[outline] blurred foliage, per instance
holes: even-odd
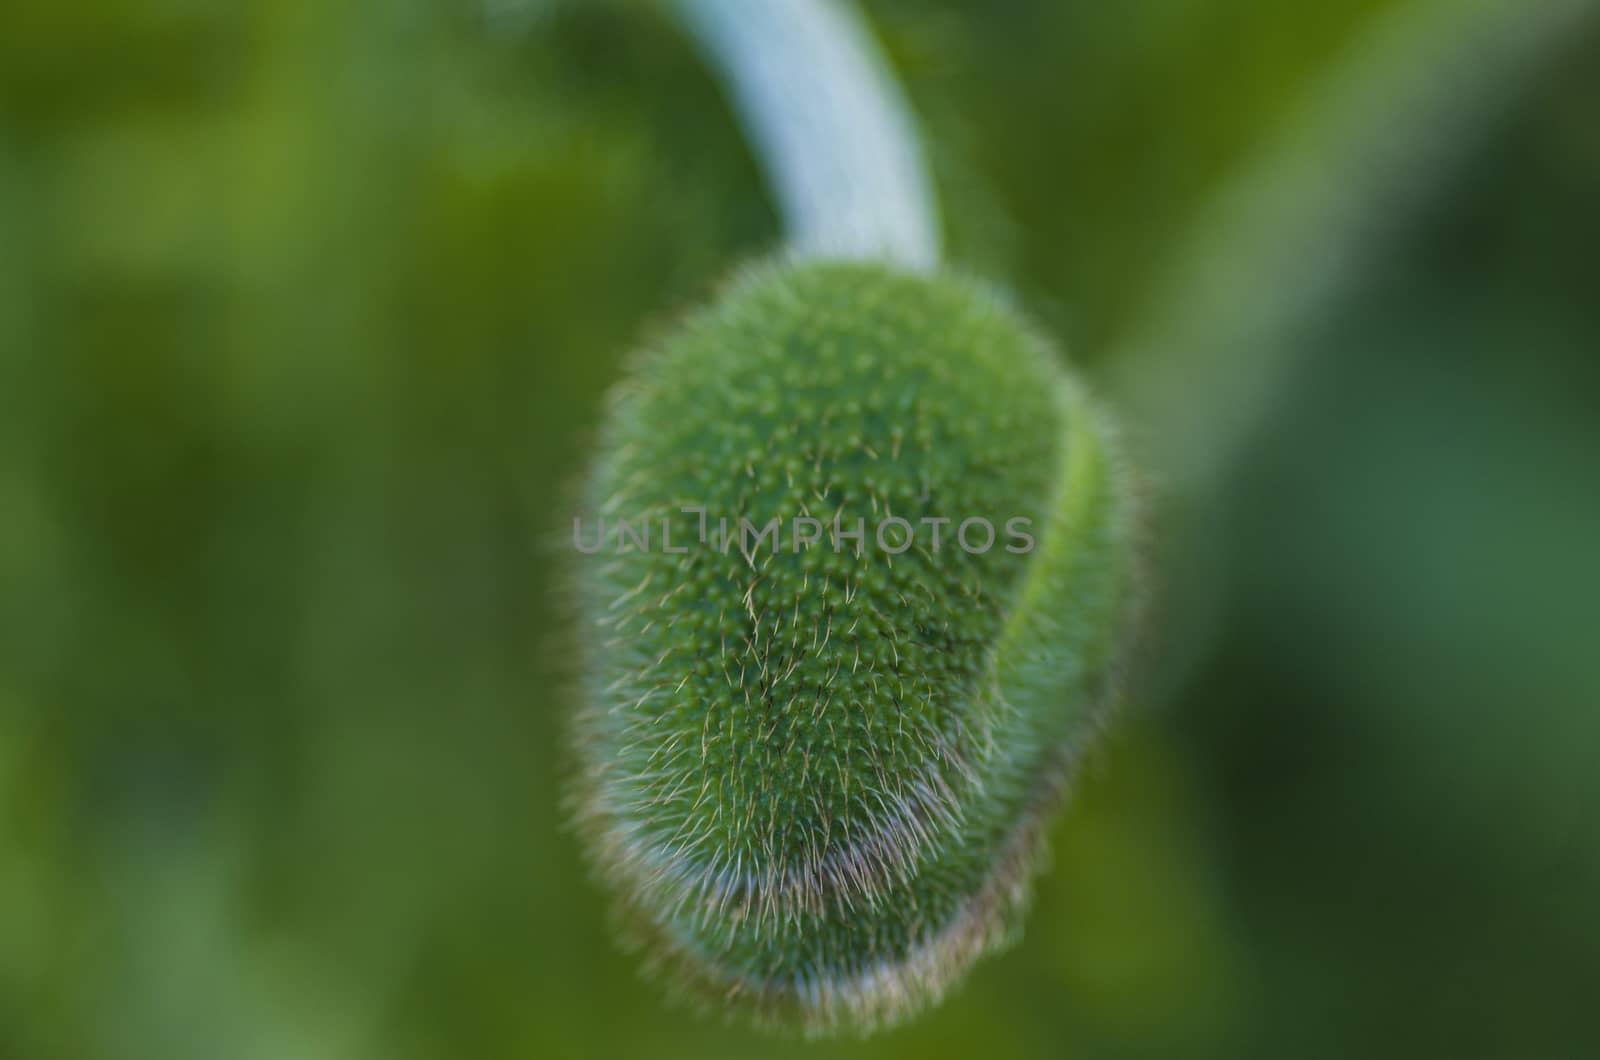
[[[1592,273],[1600,232],[1600,34],[1569,42],[1518,95],[1514,114],[1405,223],[1405,236],[1306,339],[1305,362],[1202,522],[1221,625],[1174,694],[1136,705],[1085,770],[1026,939],[927,1019],[871,1041],[821,1047],[767,1040],[665,1008],[614,945],[560,809],[567,678],[561,556],[587,437],[621,356],[779,235],[747,151],[708,74],[657,10],[618,2],[419,0],[78,0],[0,10],[0,1058],[11,1060],[689,1056],[1582,1058],[1600,1049],[1589,1001],[1600,969],[1600,313]],[[1201,207],[1390,0],[940,4],[869,3],[930,133],[957,260],[1007,281],[1095,373],[1136,316],[1154,272]]]

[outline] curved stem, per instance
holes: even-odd
[[[1378,16],[1249,166],[1223,188],[1182,243],[1134,331],[1107,353],[1117,397],[1141,425],[1139,453],[1145,466],[1158,469],[1170,520],[1164,531],[1174,550],[1162,564],[1165,624],[1184,633],[1169,640],[1146,697],[1161,700],[1183,685],[1213,646],[1222,622],[1226,518],[1219,485],[1269,417],[1315,331],[1405,231],[1405,220],[1525,93],[1539,70],[1600,17],[1600,0],[1407,0]]]
[[[941,256],[937,205],[913,119],[886,60],[853,7],[838,0],[668,0],[707,57],[741,118],[783,215],[792,249],[800,255],[887,260],[916,269],[933,268]]]
[[[1544,61],[1589,20],[1600,16],[1600,0],[1407,0],[1375,22],[1260,156],[1218,195],[1176,254],[1136,330],[1109,357],[1118,368],[1121,396],[1152,429],[1150,458],[1173,486],[1200,488],[1213,483],[1252,436],[1304,346],[1304,332],[1393,240],[1403,218],[1507,111]]]

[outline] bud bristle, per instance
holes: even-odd
[[[936,998],[978,957],[1014,935],[1042,844],[1042,819],[1057,804],[1068,766],[1110,702],[1132,595],[1131,496],[1107,422],[1047,346],[996,294],[959,276],[908,274],[877,264],[778,264],[748,271],[638,363],[613,404],[589,487],[590,518],[607,521],[600,550],[579,559],[586,704],[578,721],[580,826],[593,860],[619,892],[632,930],[669,981],[767,1022],[817,1032],[891,1024]]]

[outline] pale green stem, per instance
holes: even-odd
[[[800,256],[885,260],[918,270],[936,267],[941,254],[938,209],[914,121],[887,61],[855,9],[841,0],[667,0],[710,63],[740,117],[780,209],[792,251]]]
[[[1403,234],[1405,220],[1524,94],[1533,77],[1600,12],[1600,0],[1405,0],[1382,14],[1285,119],[1278,134],[1219,192],[1178,246],[1130,336],[1108,353],[1116,395],[1135,426],[1140,458],[1161,484],[1186,519],[1188,528],[1168,527],[1173,543],[1163,591],[1165,622],[1183,633],[1171,639],[1149,695],[1157,699],[1179,686],[1208,651],[1223,621],[1225,512],[1216,502],[1219,482],[1271,414],[1315,327]]]
[[[1185,490],[1203,489],[1223,471],[1263,417],[1304,344],[1304,332],[1393,240],[1398,224],[1503,114],[1544,61],[1600,6],[1595,0],[1406,0],[1379,20],[1284,122],[1281,134],[1219,194],[1184,241],[1130,338],[1109,359],[1118,368],[1121,396],[1150,443],[1144,456],[1170,486]]]

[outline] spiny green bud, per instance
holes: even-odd
[[[1015,935],[1042,844],[1042,828],[1074,756],[1107,708],[1124,638],[1132,578],[1130,490],[1105,419],[1037,336],[995,295],[959,277],[914,275],[867,263],[809,263],[752,270],[641,360],[611,409],[589,495],[591,522],[578,533],[588,703],[578,722],[580,827],[595,862],[621,894],[626,923],[670,983],[768,1022],[816,1031],[882,1026],[936,999],[979,957]]]

